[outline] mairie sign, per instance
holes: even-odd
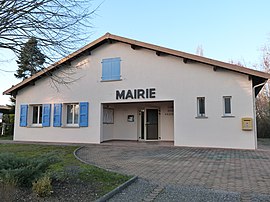
[[[154,88],[148,88],[146,89],[142,89],[124,90],[116,90],[116,98],[117,100],[124,99],[143,99],[156,98],[156,89]]]

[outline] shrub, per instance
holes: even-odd
[[[0,154],[0,182],[10,184],[14,184],[20,186],[30,187],[31,186],[33,181],[43,175],[48,167],[52,164],[57,162],[58,161],[56,157],[54,155],[50,154],[45,155],[33,158],[19,157],[11,153],[2,153],[4,154]]]
[[[35,182],[33,182],[33,186],[32,188],[33,192],[37,194],[37,196],[44,197],[51,195],[52,191],[52,189],[51,180],[49,176],[44,176]]]

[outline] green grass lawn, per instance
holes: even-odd
[[[131,177],[111,172],[98,168],[94,166],[88,165],[81,162],[74,157],[73,152],[78,146],[52,146],[44,145],[22,144],[0,144],[0,153],[7,152],[13,153],[19,156],[28,157],[36,157],[45,154],[52,153],[56,155],[60,160],[59,162],[50,166],[48,172],[58,176],[58,177],[63,178],[67,177],[67,173],[69,178],[79,179],[96,185],[97,191],[97,198],[112,190],[129,179]],[[79,172],[73,172],[68,174],[69,167],[78,171]]]

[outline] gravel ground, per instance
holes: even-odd
[[[251,201],[254,202],[270,202],[270,195],[266,195],[262,194],[258,195],[259,194],[252,194],[251,197]]]
[[[156,202],[163,202],[167,201],[174,202],[178,201],[185,202],[241,202],[241,194],[237,192],[230,192],[219,190],[207,189],[202,187],[196,186],[173,186],[169,185],[164,187],[164,188],[153,201]],[[147,201],[148,197],[151,193],[157,186],[157,185],[143,179],[139,178],[136,182],[132,184],[122,191],[111,198],[108,202],[136,202]],[[270,195],[260,194],[252,194],[251,192],[250,197],[247,201],[256,202],[270,202]]]
[[[217,202],[240,202],[240,194],[235,192],[227,192],[219,190],[215,190],[207,189],[201,187],[189,186],[166,186],[159,194],[155,199],[154,202],[161,202],[168,201],[172,202],[176,201],[187,202]],[[151,193],[157,186],[157,185],[143,179],[139,178],[137,181],[110,199],[109,202],[124,202],[130,201],[134,202],[139,201],[147,201],[148,197]],[[256,199],[268,199],[263,196],[261,196]],[[258,200],[256,201],[262,201]]]
[[[191,202],[211,202],[209,201],[218,202],[239,202],[240,200],[240,195],[239,193],[231,192],[227,192],[219,190],[215,190],[207,189],[201,187],[189,186],[167,186],[157,197],[154,202],[162,202],[167,201],[174,202],[172,201]]]
[[[119,193],[114,196],[110,199],[107,201],[111,202],[115,201],[120,202],[126,202],[130,201],[134,202],[137,201],[141,201],[149,195],[150,193],[157,185],[151,183],[147,181],[140,178],[135,182],[133,183],[129,186],[123,190]]]

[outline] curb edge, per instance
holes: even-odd
[[[131,184],[135,182],[138,178],[138,176],[135,176],[133,177],[127,181],[117,187],[111,191],[104,195],[95,201],[98,202],[104,202],[112,197],[127,187]],[[77,156],[77,152],[84,147],[86,146],[82,146],[74,150],[73,154],[75,157],[75,158],[84,163],[87,164],[92,165],[87,162],[81,159]],[[109,171],[114,172],[116,171],[112,171],[107,169],[101,168],[103,169]],[[95,166],[100,168],[102,167],[97,166]]]
[[[131,184],[135,182],[138,178],[138,176],[135,176],[133,177],[124,183],[120,185],[111,191],[100,198],[95,201],[97,202],[104,202],[106,201],[115,195],[120,192]]]

